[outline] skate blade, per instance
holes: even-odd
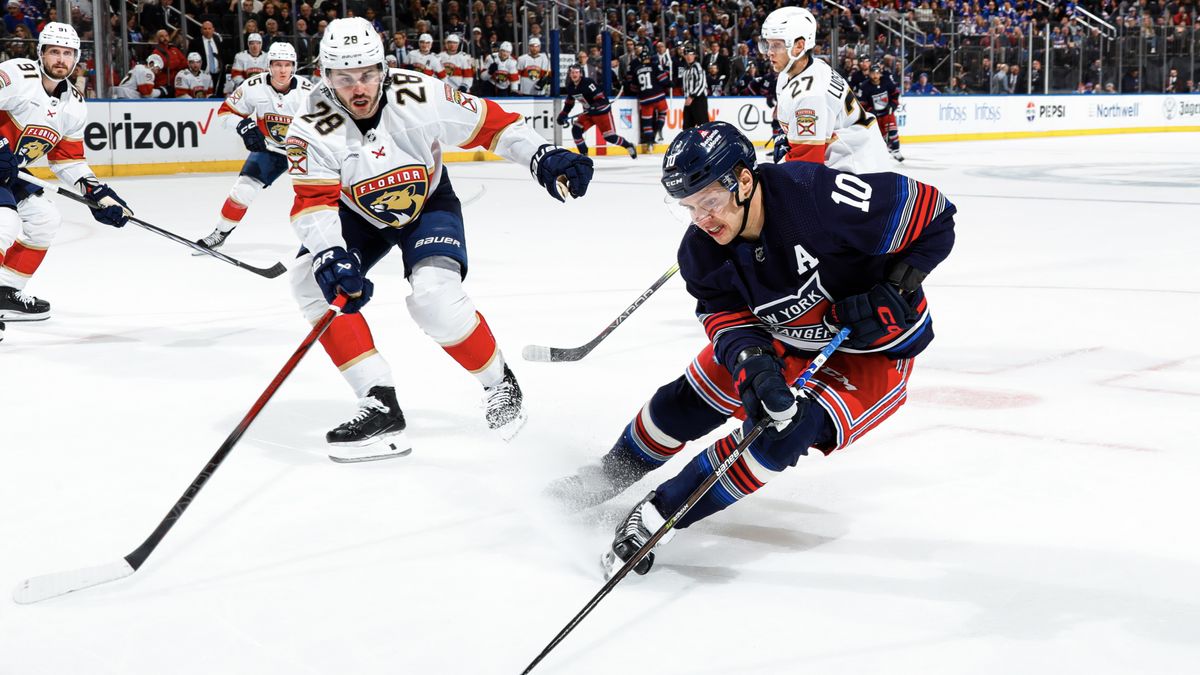
[[[51,318],[50,312],[39,314],[25,314],[17,312],[8,312],[0,311],[0,321],[17,323],[20,322],[34,322],[43,321]]]
[[[357,446],[345,445],[331,445],[327,456],[333,461],[339,463],[359,463],[408,456],[412,451],[412,447],[403,434],[399,433],[382,439],[376,439],[366,444]]]
[[[509,422],[493,429],[505,442],[510,441],[516,436],[528,419],[528,414],[523,408],[517,417]]]

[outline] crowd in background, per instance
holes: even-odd
[[[819,19],[817,54],[847,75],[864,57],[892,71],[904,92],[912,94],[1193,91],[1197,56],[1196,0],[1089,0],[947,1],[847,0],[843,2],[802,2],[735,0],[715,2],[662,1],[556,0],[562,52],[599,82],[603,77],[603,35],[611,37],[611,90],[619,90],[635,52],[649,50],[665,66],[678,88],[683,47],[692,45],[708,75],[711,95],[759,95],[772,79],[756,41],[762,21],[771,10],[786,4],[806,5]],[[469,55],[475,76],[469,87],[478,94],[513,95],[512,89],[498,87],[486,70],[507,42],[513,59],[528,53],[536,38],[544,52],[552,22],[551,0],[394,0],[318,0],[295,2],[279,0],[110,0],[110,80],[118,83],[132,65],[157,52],[167,65],[161,75],[169,88],[176,71],[187,67],[186,54],[199,52],[217,84],[213,96],[224,96],[234,79],[228,75],[236,53],[247,48],[248,35],[261,35],[264,49],[281,39],[296,46],[300,72],[312,76],[327,22],[342,16],[361,16],[374,23],[397,67],[408,67],[421,35],[430,35],[432,54],[447,54],[451,34],[459,38],[453,50]],[[36,57],[36,35],[47,21],[59,20],[55,4],[37,0],[9,0],[0,33],[0,58]],[[70,20],[86,43],[94,35],[92,0],[72,0]],[[95,73],[89,45],[74,78],[82,89],[92,93]],[[548,94],[544,81],[531,93]],[[126,22],[121,21],[121,2],[125,2]]]

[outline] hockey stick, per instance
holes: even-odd
[[[267,278],[275,278],[286,272],[286,268],[282,263],[278,263],[268,268],[258,268],[186,239],[169,231],[157,227],[134,216],[130,216],[129,220],[143,228],[189,247],[201,254],[208,255]],[[20,179],[46,190],[51,191],[92,208],[97,208],[96,204],[82,195],[42,180],[22,169]]]
[[[670,278],[679,271],[679,267],[677,263],[670,268],[644,292],[604,330],[589,342],[579,347],[569,348],[561,348],[536,345],[526,345],[522,351],[522,356],[526,361],[549,362],[578,361],[585,357],[623,322]]]
[[[345,296],[338,296],[247,413],[147,539],[133,551],[119,560],[101,565],[68,571],[37,576],[21,582],[13,592],[13,600],[19,604],[30,604],[129,576],[139,569],[179,519],[199,492],[219,467],[251,424],[305,355],[330,325],[346,301]]]
[[[570,633],[655,546],[674,526],[708,491],[740,457],[750,444],[764,432],[770,421],[763,420],[753,426],[731,453],[688,497],[685,501],[648,540],[605,584],[600,590],[585,606],[554,638],[530,664],[522,671],[522,675],[527,675]],[[843,327],[817,355],[794,383],[793,388],[801,388],[819,369],[849,335],[851,329]]]

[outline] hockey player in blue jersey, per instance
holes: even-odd
[[[757,166],[751,142],[729,123],[711,122],[679,134],[669,147],[661,181],[688,226],[677,254],[680,270],[710,340],[680,378],[660,388],[625,428],[613,449],[597,462],[552,485],[550,492],[571,506],[585,507],[609,500],[678,453],[686,442],[701,438],[735,416],[746,420],[743,425],[693,458],[678,474],[655,487],[618,525],[608,561],[610,567],[630,558],[739,443],[745,430],[764,417],[773,423],[671,531],[682,529],[747,497],[814,447],[826,454],[849,446],[902,406],[914,359],[934,338],[930,315],[921,283],[952,250],[954,207],[935,188],[891,172],[855,176],[805,161]],[[850,337],[796,397],[788,386],[842,325],[852,328]],[[644,575],[654,562],[651,553],[634,570]]]
[[[661,137],[668,112],[668,107],[666,91],[670,83],[669,73],[663,68],[659,59],[644,51],[638,55],[627,76],[627,85],[630,91],[636,92],[638,100],[640,124],[640,142],[647,153],[651,151],[657,137]]]
[[[631,143],[617,134],[614,128],[610,102],[593,80],[584,76],[581,68],[577,65],[572,65],[568,68],[566,85],[561,89],[566,98],[557,119],[558,123],[565,128],[570,126],[576,147],[581,154],[587,155],[588,150],[583,134],[594,125],[608,144],[619,146],[625,149],[633,159],[637,159],[637,151]],[[581,111],[572,122],[567,119],[577,99],[580,103]]]

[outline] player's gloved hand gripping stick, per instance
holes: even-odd
[[[770,416],[764,416],[746,434],[730,454],[688,497],[683,503],[647,541],[644,545],[627,560],[621,568],[617,570],[601,589],[585,606],[554,638],[530,664],[522,671],[522,675],[530,673],[599,603],[658,543],[733,465],[750,445],[774,423]],[[850,335],[851,329],[844,326],[812,361],[792,386],[797,389],[802,389],[804,385]]]
[[[121,559],[102,565],[33,577],[20,583],[13,593],[13,600],[19,604],[29,604],[126,577],[138,570],[175,524],[199,492],[209,480],[268,402],[310,349],[316,343],[345,305],[347,296],[337,296],[329,307],[258,399],[146,540],[133,551]]]
[[[267,278],[274,278],[283,274],[287,268],[280,262],[268,268],[258,268],[201,245],[135,217],[129,212],[126,216],[129,222],[133,222],[143,228],[186,246],[204,255],[208,255],[238,267]],[[119,204],[123,210],[128,211],[119,199],[110,204],[106,203],[105,197],[113,197],[111,189],[104,193],[105,186],[98,184],[89,190],[89,194],[81,195],[69,190],[44,181],[23,169],[18,176],[21,180],[85,205],[94,211],[111,212],[114,205]],[[95,196],[101,200],[99,204],[88,197]]]

